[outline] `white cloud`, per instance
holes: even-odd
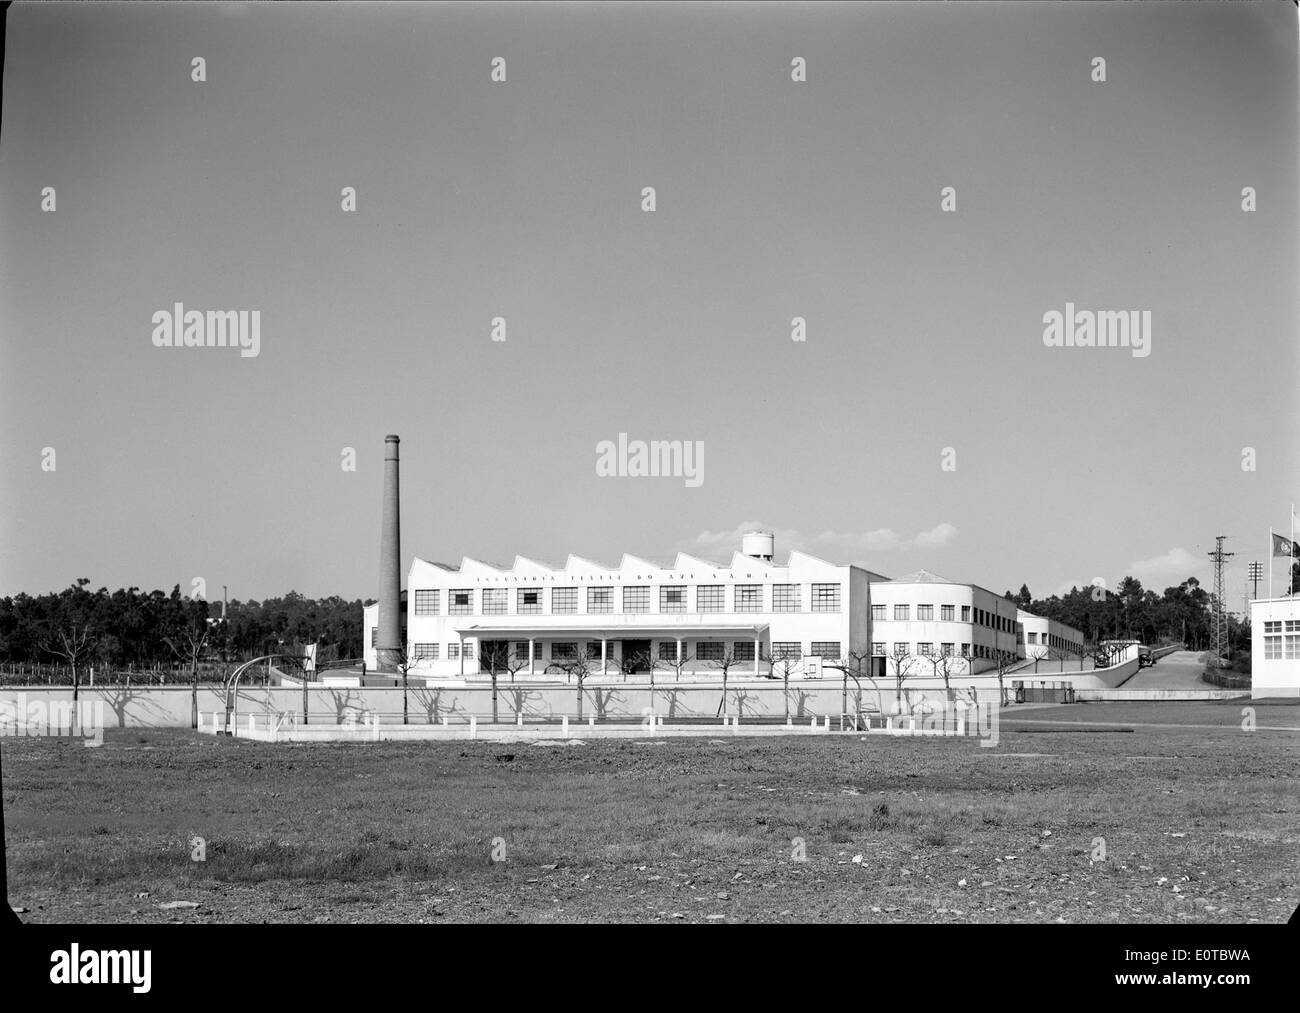
[[[1166,587],[1180,583],[1191,575],[1203,579],[1209,567],[1208,558],[1194,555],[1182,547],[1176,547],[1159,556],[1130,563],[1125,573],[1141,581],[1144,587],[1160,592]]]
[[[937,548],[948,544],[957,536],[957,527],[945,522],[908,540],[889,527],[860,532],[839,532],[828,530],[815,534],[805,534],[797,529],[768,527],[759,522],[745,522],[728,531],[704,531],[689,544],[682,546],[686,552],[723,560],[740,549],[743,533],[754,530],[771,530],[775,537],[778,557],[783,557],[793,548],[836,561],[848,558],[860,558],[863,554],[889,551],[905,548]]]

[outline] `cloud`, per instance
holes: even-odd
[[[1168,586],[1179,583],[1191,576],[1197,576],[1200,580],[1209,568],[1209,562],[1207,558],[1194,555],[1182,547],[1176,547],[1159,556],[1130,563],[1125,573],[1141,581],[1144,586],[1159,591]]]
[[[812,535],[790,528],[773,528],[755,521],[742,523],[732,530],[702,532],[688,544],[681,546],[686,552],[712,558],[729,558],[733,552],[739,550],[744,533],[755,530],[772,531],[775,537],[778,557],[782,557],[793,548],[833,559],[859,558],[865,554],[890,551],[906,548],[934,548],[948,545],[957,536],[957,527],[945,522],[908,540],[889,527],[860,532],[839,532],[827,530]]]

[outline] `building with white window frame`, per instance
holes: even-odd
[[[457,567],[416,558],[408,571],[406,594],[406,634],[409,675],[453,679],[483,671],[485,651],[497,658],[508,656],[520,675],[556,677],[579,651],[590,660],[593,671],[645,671],[652,661],[665,668],[684,657],[683,674],[717,675],[722,659],[730,659],[732,677],[769,674],[772,656],[800,658],[800,671],[819,671],[819,663],[803,666],[804,659],[836,659],[870,650],[872,582],[886,579],[859,566],[836,564],[793,550],[784,566],[774,563],[772,534],[751,531],[731,559],[723,564],[679,553],[669,566],[626,554],[614,568],[572,555],[561,568],[518,556],[508,568],[465,557]],[[365,665],[376,667],[377,604],[365,608]]]
[[[1017,609],[1017,649],[1019,658],[1030,660],[1059,660],[1063,658],[1078,658],[1085,649],[1085,638],[1082,632],[1058,621],[1038,616],[1022,609]]]
[[[1251,640],[1251,699],[1274,697],[1300,697],[1300,596],[1280,597],[1250,601]]]

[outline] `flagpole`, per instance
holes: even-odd
[[[1290,543],[1289,551],[1292,555],[1288,556],[1288,595],[1292,594],[1295,590],[1293,586],[1294,581],[1293,577],[1296,561],[1295,554],[1295,504],[1293,500],[1291,507],[1291,512]]]
[[[1273,566],[1272,562],[1274,546],[1273,543],[1273,531],[1270,525],[1269,532],[1269,598],[1272,599],[1273,595]]]

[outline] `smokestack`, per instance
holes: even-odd
[[[396,661],[404,647],[401,629],[401,608],[399,470],[399,436],[389,434],[385,439],[384,476],[378,602],[378,628],[376,642],[378,670],[382,672],[398,672]]]

